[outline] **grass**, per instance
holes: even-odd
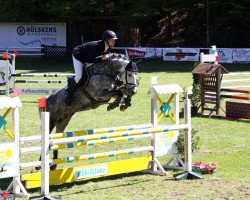
[[[192,127],[198,131],[197,136],[200,136],[199,149],[193,152],[193,162],[199,161],[212,163],[213,162],[217,164],[217,171],[213,174],[209,175],[205,175],[203,180],[174,181],[171,172],[169,176],[156,176],[139,172],[135,173],[87,181],[81,181],[76,183],[53,186],[50,189],[52,196],[56,196],[62,199],[76,199],[101,200],[105,199],[114,200],[175,199],[219,199],[250,199],[250,147],[249,122],[244,122],[230,121],[219,119],[196,117],[192,117]],[[183,88],[192,85],[192,76],[191,72],[193,68],[193,62],[167,62],[156,60],[147,60],[140,63],[140,75],[141,79],[138,93],[132,100],[132,106],[125,112],[120,112],[118,109],[107,113],[105,105],[97,109],[78,113],[73,117],[66,130],[78,130],[134,124],[142,124],[150,122],[150,97],[147,93],[150,87],[150,80],[152,76],[158,76],[158,84],[173,84],[177,83]],[[22,73],[27,72],[51,72],[72,73],[73,67],[70,60],[54,61],[26,58],[17,58],[16,65],[16,72]],[[20,96],[24,106],[20,109],[20,131],[22,136],[38,135],[40,126],[36,103],[38,96]],[[147,141],[136,141],[136,143],[122,143],[106,146],[105,145],[93,148],[79,148],[69,152],[60,152],[61,156],[84,154],[95,151],[96,152],[125,148],[129,148],[129,145],[147,145]],[[225,68],[231,72],[244,71],[250,71],[249,64],[225,64]],[[39,154],[22,158],[25,161],[37,161]],[[32,196],[39,196],[40,189],[29,190]],[[0,188],[5,189],[8,181],[0,181]],[[164,163],[168,158],[164,157],[159,159]],[[8,140],[1,131],[1,136],[4,140]],[[37,85],[30,84],[30,86],[37,87]]]

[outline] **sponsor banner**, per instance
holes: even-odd
[[[166,61],[198,61],[199,59],[199,55],[200,49],[196,48],[164,48],[163,51],[163,60]]]
[[[54,93],[61,89],[62,88],[19,88],[20,90],[20,95],[49,95]]]
[[[13,142],[9,142],[3,143],[4,142],[0,143],[0,178],[3,178],[14,177],[19,175],[19,162],[18,147],[17,143]]]
[[[233,49],[233,62],[240,63],[250,63],[250,49]]]
[[[126,55],[128,59],[133,59],[142,58],[146,58],[146,54],[147,54],[146,48],[127,48],[126,51]]]
[[[146,51],[147,53],[146,54],[148,58],[161,58],[162,56],[162,48],[147,48]]]
[[[91,177],[95,177],[103,175],[107,175],[108,173],[108,165],[105,164],[105,165],[96,166],[85,168],[75,170],[74,175],[75,180],[87,178]]]
[[[25,47],[29,48],[34,47],[40,47],[41,45],[42,44],[54,46],[66,46],[66,23],[1,23],[0,26],[0,36],[1,34],[0,40],[1,48]]]
[[[233,61],[233,49],[225,48],[217,48],[217,52],[219,57],[219,63],[232,63]],[[209,52],[210,54],[214,54],[214,52],[210,47]]]

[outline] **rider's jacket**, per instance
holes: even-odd
[[[81,45],[76,46],[74,50],[73,51],[73,55],[75,58],[83,63],[95,63],[102,62],[101,56],[105,54],[111,53],[110,52],[110,48],[108,48],[105,52],[105,42],[102,40],[98,40],[100,41],[94,41],[85,43]]]

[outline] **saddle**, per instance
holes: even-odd
[[[84,68],[83,67],[83,72],[82,77],[78,83],[77,82],[76,89],[80,89],[79,88],[87,86],[88,82],[89,82],[90,74],[91,74],[90,70],[92,71],[91,67],[86,68],[88,69]],[[73,75],[68,75],[67,78],[68,86],[70,83],[75,77],[74,75]]]
[[[93,65],[90,66],[85,68],[83,68],[83,72],[82,77],[78,83],[77,82],[76,89],[82,88],[83,86],[83,88],[87,86],[90,78],[93,73]],[[121,86],[123,83],[120,79],[118,75],[115,79],[115,85],[117,86]],[[72,80],[73,80],[75,76],[73,75],[69,75],[68,77],[67,75],[67,78],[68,86]]]

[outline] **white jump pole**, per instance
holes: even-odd
[[[191,104],[190,99],[186,99],[184,102],[185,121],[185,122],[188,126],[188,128],[186,132],[185,133],[184,142],[185,154],[186,168],[185,170],[189,172],[193,171],[192,170],[192,138],[191,133],[192,135],[191,126],[191,114],[190,110]]]
[[[41,144],[43,148],[42,147],[41,160],[42,164],[41,165],[42,176],[41,178],[42,182],[41,189],[42,196],[46,197],[46,199],[50,199],[49,196],[49,156],[49,112],[42,112],[41,115],[42,124],[41,126],[42,140],[42,144]]]
[[[174,175],[174,177],[176,180],[193,179],[203,179],[203,177],[199,174],[195,172],[192,171],[192,138],[191,115],[191,104],[190,99],[186,99],[184,102],[184,108],[185,124],[189,125],[188,126],[188,128],[184,135],[184,148],[185,166],[185,172]]]

